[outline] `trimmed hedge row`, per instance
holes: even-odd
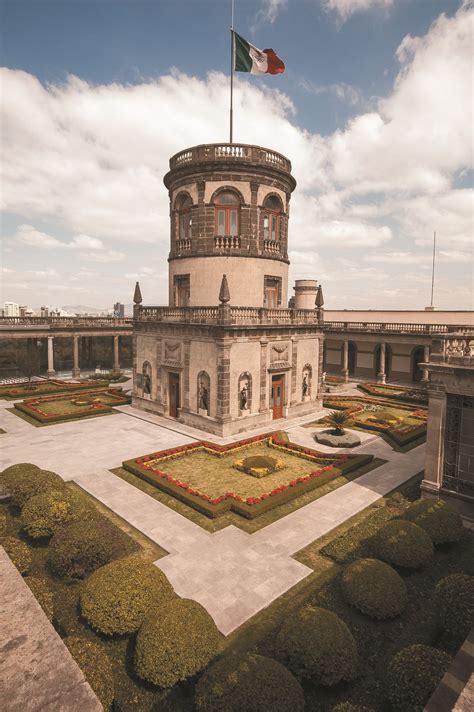
[[[91,574],[84,584],[80,598],[81,613],[92,628],[106,635],[129,634],[137,631],[148,614],[174,597],[174,591],[163,572],[155,566],[136,557],[128,557],[105,565]]]
[[[83,410],[79,410],[69,413],[56,413],[46,414],[42,412],[35,406],[40,406],[42,402],[49,402],[64,399],[65,394],[61,394],[42,398],[25,400],[14,404],[14,408],[22,412],[42,424],[54,423],[60,421],[83,418],[100,415],[113,412],[114,406],[128,405],[131,401],[131,398],[120,391],[122,390],[117,388],[116,389],[96,391],[86,391],[85,396],[89,397],[106,394],[110,397],[114,397],[114,403],[110,404],[101,403],[92,409]],[[71,398],[82,395],[77,393],[71,394]]]
[[[134,660],[135,671],[143,680],[164,688],[169,688],[201,671],[219,652],[222,646],[222,637],[209,613],[196,601],[184,599],[175,599],[162,605],[144,621],[137,635]]]
[[[195,705],[197,712],[285,712],[303,712],[305,704],[302,687],[296,678],[281,664],[270,658],[255,654],[228,655],[212,665],[201,677],[195,689]]]
[[[99,643],[80,637],[72,636],[64,638],[64,642],[75,660],[83,672],[86,679],[104,707],[104,710],[109,710],[114,698],[114,681],[112,663],[103,648]]]
[[[413,522],[425,530],[432,540],[435,546],[443,544],[455,543],[460,540],[463,532],[463,527],[460,515],[442,500],[431,498],[425,498],[416,501],[410,505],[406,511],[401,516],[402,519]]]
[[[463,640],[474,626],[474,577],[466,574],[453,574],[440,580],[436,586],[434,600],[437,616],[443,631],[452,637]]]
[[[404,568],[417,569],[427,564],[433,556],[433,545],[429,536],[422,528],[410,521],[392,520],[380,528],[371,540],[371,545],[376,557],[391,565]]]
[[[440,650],[424,645],[411,645],[398,652],[392,659],[388,667],[386,681],[386,693],[394,712],[422,712],[431,695],[439,684],[451,661],[450,656]]]
[[[18,570],[22,575],[26,574],[30,569],[32,562],[32,558],[29,547],[22,541],[14,537],[4,537],[0,542],[9,557]]]
[[[381,620],[395,617],[403,611],[407,603],[407,591],[405,583],[396,571],[387,564],[381,561],[373,559],[358,559],[347,567],[342,573],[340,578],[342,594],[347,603],[369,617]]]
[[[51,379],[47,381],[38,381],[31,386],[19,384],[15,386],[11,384],[0,386],[0,399],[11,400],[20,399],[26,396],[30,396],[66,393],[83,392],[90,390],[95,390],[99,387],[106,387],[110,384],[108,380],[92,381],[87,381],[80,383],[72,383],[65,381]]]
[[[29,470],[18,475],[10,480],[8,491],[11,496],[11,500],[13,504],[21,509],[31,497],[40,494],[51,491],[64,491],[66,487],[64,480],[57,474],[47,470],[37,469],[35,470]]]
[[[101,517],[94,505],[81,493],[65,488],[64,491],[51,490],[42,494],[35,495],[28,499],[22,511],[21,520],[23,529],[32,539],[38,539],[51,537],[62,527],[68,524],[79,521],[94,521]]]
[[[40,605],[50,622],[53,620],[54,610],[54,595],[50,588],[46,579],[40,577],[26,576],[25,581]]]

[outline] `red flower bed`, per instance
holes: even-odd
[[[113,409],[113,405],[124,405],[130,403],[130,398],[123,393],[118,389],[100,390],[83,392],[74,394],[77,398],[86,398],[99,397],[105,395],[114,400],[114,404],[93,403],[77,408],[74,412],[66,413],[48,413],[41,409],[41,404],[62,400],[66,397],[73,397],[73,394],[67,396],[60,394],[35,398],[30,398],[18,403],[14,403],[14,408],[30,416],[42,424],[53,423],[64,420],[68,420],[100,414],[110,413]]]

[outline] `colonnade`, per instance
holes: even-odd
[[[377,366],[377,383],[386,384],[387,375],[386,371],[387,355],[387,346],[391,349],[391,345],[386,342],[379,342],[375,348],[379,347]],[[349,367],[349,347],[350,339],[344,339],[341,344],[341,371],[345,382],[349,381],[350,372]],[[429,361],[430,353],[430,346],[426,344],[423,348],[423,362],[426,363]],[[422,374],[421,383],[426,384],[429,382],[429,373],[428,369],[424,368],[420,370]]]
[[[80,376],[81,371],[79,359],[79,339],[82,338],[78,335],[72,336],[73,344],[73,362],[72,375],[75,379]],[[51,335],[47,337],[48,341],[48,357],[47,378],[54,378],[56,375],[54,360],[54,339],[55,337]],[[120,371],[119,342],[120,335],[113,335],[113,371]]]

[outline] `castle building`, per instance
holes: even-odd
[[[296,185],[289,160],[280,154],[258,146],[235,144],[210,144],[189,148],[170,158],[170,169],[164,178],[170,202],[169,307],[143,306],[138,282],[134,298],[134,376],[133,405],[222,436],[261,426],[270,421],[307,414],[320,405],[321,387],[323,300],[321,287],[313,280],[297,280],[291,309],[286,308],[288,301],[288,225],[291,194]]]

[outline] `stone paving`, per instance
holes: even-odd
[[[169,420],[135,410],[126,405],[119,415],[36,428],[0,407],[0,424],[8,433],[2,437],[1,469],[14,462],[27,461],[58,472],[66,479],[71,479],[167,551],[168,555],[155,562],[166,574],[179,595],[197,600],[209,611],[221,632],[227,635],[294,585],[311,573],[311,569],[291,558],[294,553],[328,532],[422,470],[424,462],[424,445],[405,455],[395,452],[383,440],[372,434],[361,433],[362,444],[352,452],[368,452],[387,461],[385,464],[251,535],[231,526],[212,534],[111,473],[109,469],[120,466],[123,460],[204,437],[210,440],[214,438]],[[277,421],[276,426],[288,430],[292,441],[314,447],[311,429],[301,427],[301,423],[322,416],[323,410],[309,418],[292,421]],[[242,434],[216,441],[225,442],[246,437]]]

